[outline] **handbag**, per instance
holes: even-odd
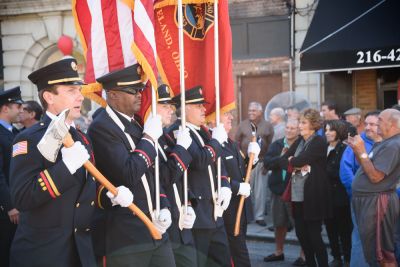
[[[304,175],[299,171],[298,171],[294,173],[293,174],[291,178],[291,200],[295,202],[303,202],[304,200],[304,185],[306,181],[309,176],[309,173],[308,173]]]
[[[286,202],[291,202],[291,195],[292,191],[291,193],[292,188],[291,184],[292,182],[292,178],[290,178],[284,191],[281,196],[281,199]]]

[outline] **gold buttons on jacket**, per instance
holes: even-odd
[[[77,209],[80,205],[80,203],[77,203],[76,206]]]
[[[78,229],[76,227],[74,230],[75,234],[76,233]]]
[[[94,206],[95,202],[93,200],[91,203],[91,206]]]

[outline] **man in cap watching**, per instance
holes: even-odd
[[[156,156],[156,141],[162,134],[162,124],[160,116],[150,116],[143,127],[135,113],[140,111],[142,98],[141,93],[145,86],[143,78],[143,73],[140,65],[136,64],[110,73],[96,79],[107,93],[107,108],[102,108],[94,115],[94,119],[88,130],[89,135],[93,142],[94,152],[98,168],[113,184],[126,186],[135,195],[134,202],[152,221],[162,235],[162,240],[154,240],[143,222],[134,214],[130,210],[119,207],[114,207],[108,203],[102,187],[98,190],[98,198],[106,213],[105,229],[105,237],[107,266],[175,266],[174,258],[166,231],[171,224],[171,214],[168,208],[169,204],[167,197],[160,188],[160,195],[156,196],[153,162]],[[158,215],[154,210],[155,201],[160,196],[160,211]]]
[[[75,128],[73,121],[81,116],[80,112],[83,100],[81,89],[83,83],[78,74],[76,60],[72,58],[67,58],[50,64],[31,73],[28,77],[37,87],[40,101],[45,110],[45,114],[40,122],[20,133],[14,141],[10,172],[10,184],[12,200],[17,209],[21,211],[19,224],[12,244],[10,256],[11,266],[95,266],[95,261],[91,241],[91,231],[90,226],[95,204],[96,190],[96,183],[83,167],[84,163],[89,160],[94,161],[91,145],[85,135]],[[73,147],[63,147],[58,151],[52,151],[51,144],[45,147],[55,153],[57,157],[54,163],[49,161],[42,155],[37,146],[44,136],[50,124],[64,109],[70,109],[65,122],[74,141]],[[118,188],[118,196],[122,189]]]
[[[362,120],[361,109],[355,107],[348,110],[343,113],[344,116],[346,121],[350,123],[357,129],[357,133],[360,133],[364,131],[364,125]]]
[[[19,212],[13,205],[11,201],[9,187],[9,172],[12,149],[12,142],[18,131],[11,125],[19,121],[22,110],[22,103],[20,87],[16,87],[0,93],[0,162],[1,166],[0,171],[0,266],[9,266],[9,257],[10,247],[19,219]]]

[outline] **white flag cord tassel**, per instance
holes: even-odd
[[[220,93],[219,70],[219,31],[218,6],[218,2],[220,1],[215,0],[214,3],[214,56],[215,54],[214,61],[215,83],[216,108],[216,113],[215,111],[216,116],[215,118],[217,127],[220,123]],[[220,199],[221,187],[221,157],[217,157],[217,191],[218,199]]]
[[[181,125],[182,129],[186,129],[186,123],[185,100],[185,88],[184,71],[185,67],[184,60],[184,53],[183,30],[183,23],[182,0],[178,0],[178,28],[179,32],[178,37],[179,43],[180,73],[180,86],[181,100],[180,98],[181,106]],[[185,169],[183,179],[184,191],[183,193],[184,197],[184,213],[187,214],[188,204],[188,185],[187,172]]]
[[[158,140],[153,140],[155,144],[156,155],[155,162],[155,191],[156,211],[156,219],[159,215],[160,213],[160,188],[159,169],[159,163],[158,148],[157,143],[158,145]],[[157,111],[156,107],[157,103],[157,93],[155,89],[154,89],[152,84],[152,115],[156,117]]]

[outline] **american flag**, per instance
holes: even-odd
[[[27,154],[27,149],[28,151],[27,145],[27,141],[22,141],[13,145],[12,156],[13,157],[23,154]]]
[[[72,12],[74,16],[76,28],[82,44],[86,61],[86,67],[85,82],[89,84],[88,86],[83,88],[83,94],[89,98],[105,106],[105,102],[102,96],[102,88],[96,83],[95,79],[112,71],[121,69],[125,67],[133,65],[139,61],[145,73],[155,88],[157,87],[156,50],[154,32],[154,23],[153,0],[80,0],[72,0]]]

